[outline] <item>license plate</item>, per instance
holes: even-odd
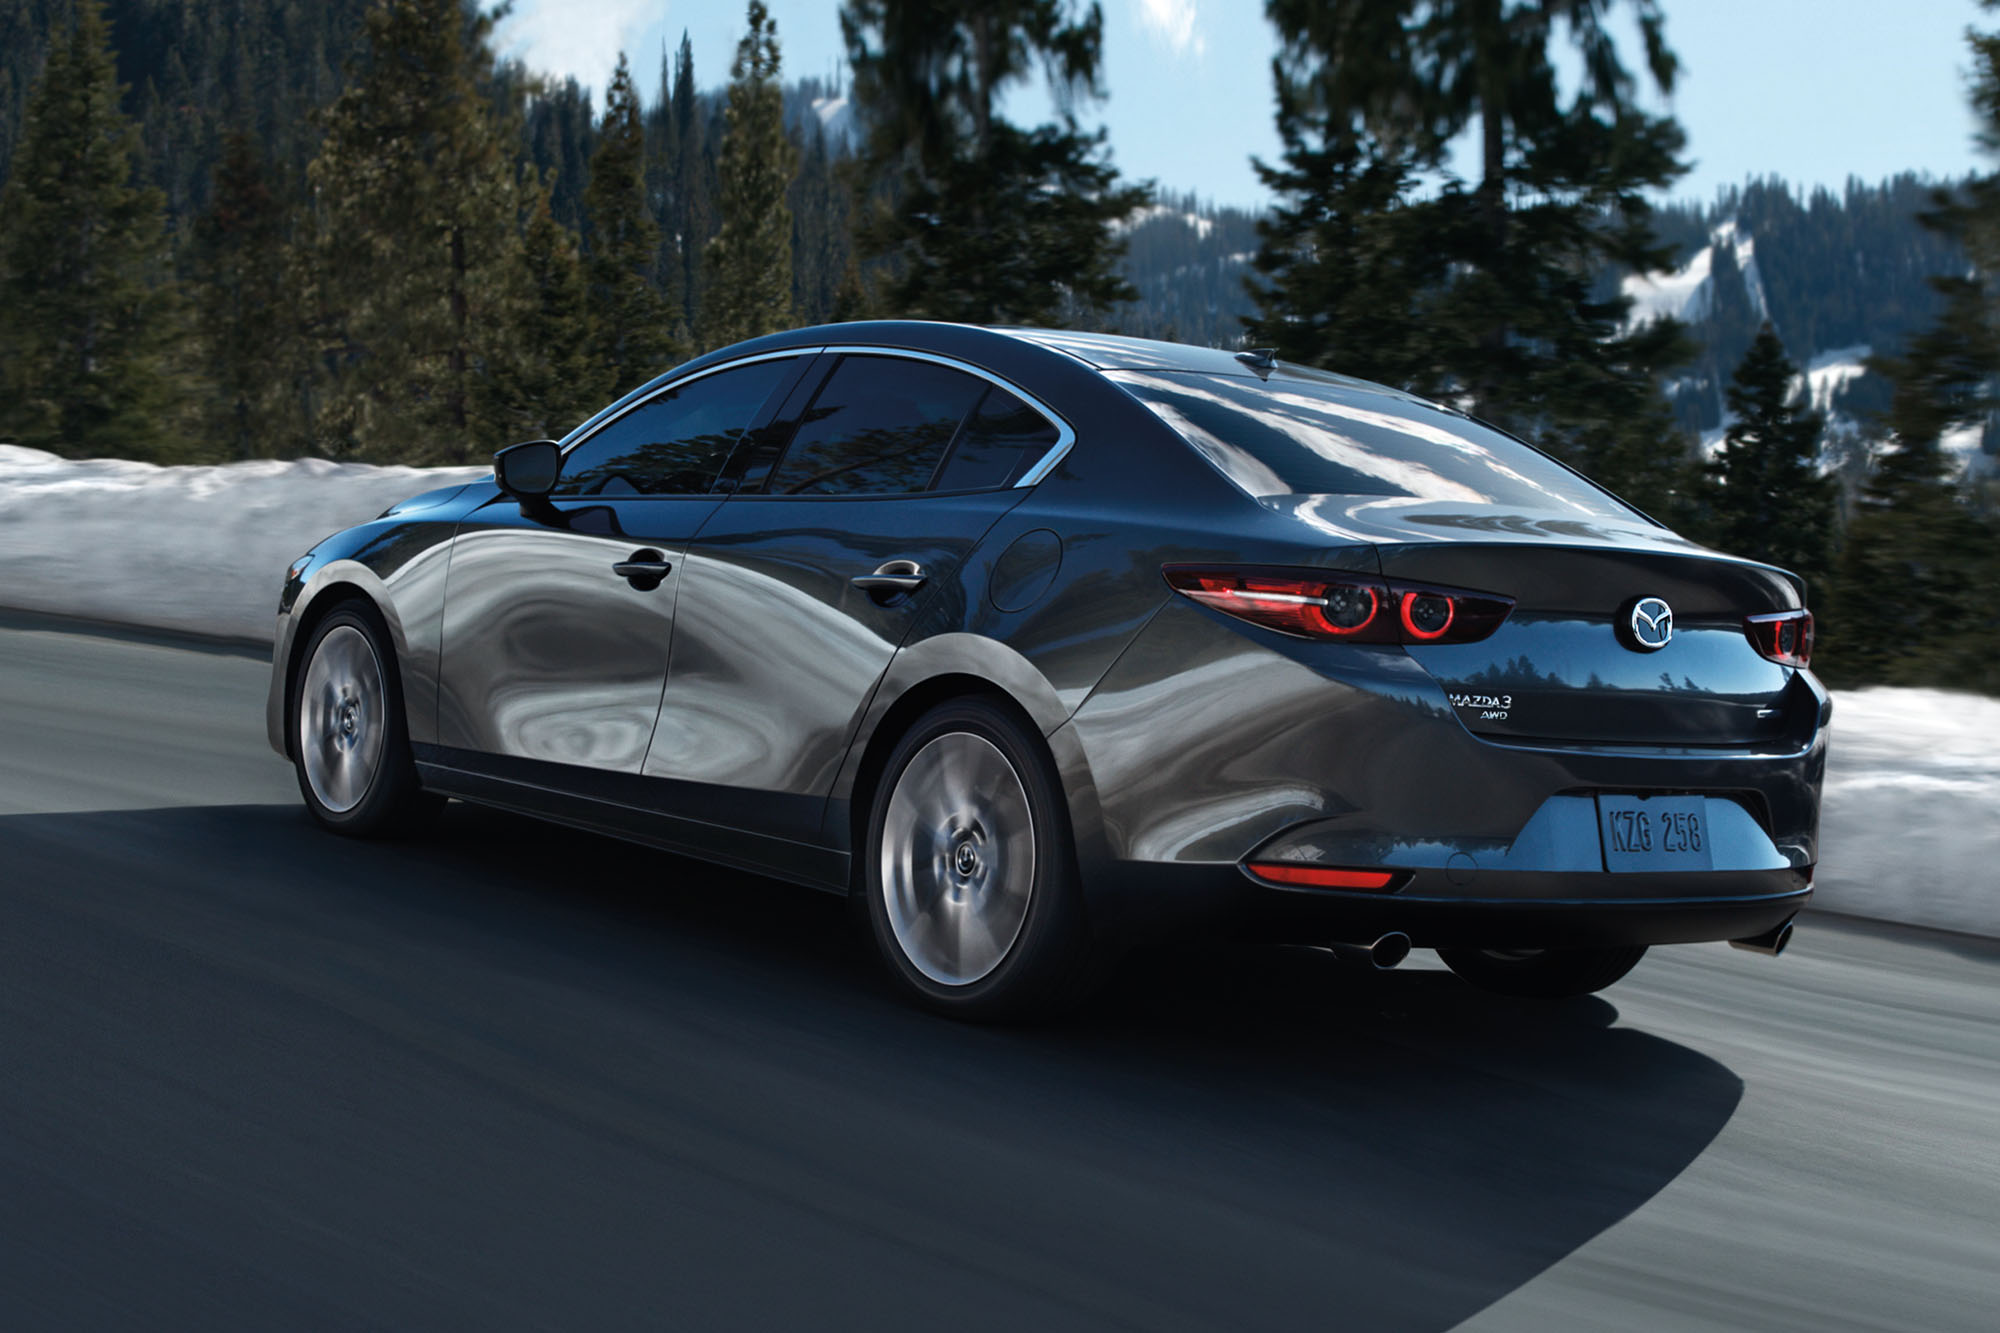
[[[1708,871],[1711,867],[1709,830],[1706,822],[1705,799],[1698,796],[1659,796],[1647,797],[1600,794],[1597,799],[1605,867],[1612,872]]]

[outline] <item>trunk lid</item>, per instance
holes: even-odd
[[[1708,551],[1634,515],[1629,521],[1524,513],[1500,507],[1366,497],[1290,496],[1266,499],[1327,532],[1375,545],[1384,577],[1397,581],[1460,588],[1513,598],[1515,609],[1491,637],[1465,644],[1408,645],[1407,650],[1445,690],[1467,729],[1497,739],[1657,745],[1744,746],[1777,741],[1787,732],[1786,701],[1796,671],[1762,657],[1744,633],[1744,617],[1800,607],[1798,582],[1781,570]],[[1670,607],[1672,634],[1658,649],[1645,647],[1649,626],[1633,627],[1634,606],[1653,597]]]

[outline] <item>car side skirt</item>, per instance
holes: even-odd
[[[844,851],[758,834],[684,813],[690,808],[714,804],[720,793],[686,791],[695,784],[491,755],[430,744],[412,746],[420,780],[424,788],[469,802],[516,812],[839,894],[848,891],[850,858]],[[779,794],[734,792],[727,799],[767,801],[790,799]],[[821,799],[809,797],[813,815],[817,815]]]

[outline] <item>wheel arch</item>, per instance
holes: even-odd
[[[858,869],[870,805],[889,755],[900,738],[929,710],[954,698],[979,697],[993,700],[1010,711],[1029,733],[1039,738],[1060,782],[1080,863],[1088,864],[1101,839],[1095,784],[1083,751],[1067,722],[1069,715],[1052,685],[1028,660],[999,642],[972,634],[941,635],[899,651],[870,702],[829,800],[825,833],[829,839],[854,854],[850,863]]]
[[[398,695],[407,700],[409,683],[404,674],[409,657],[405,631],[387,587],[373,571],[356,561],[338,561],[326,567],[305,587],[291,609],[286,639],[278,648],[285,655],[281,674],[282,690],[278,697],[282,713],[279,731],[285,756],[296,759],[294,684],[314,632],[326,618],[344,606],[360,604],[375,612],[388,630]]]

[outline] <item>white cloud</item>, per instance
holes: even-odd
[[[1197,0],[1140,0],[1141,17],[1146,27],[1178,57],[1193,56],[1198,59],[1205,53],[1205,39],[1197,29],[1199,20]]]
[[[660,7],[659,0],[522,0],[496,33],[497,45],[507,54],[521,58],[530,68],[556,77],[568,75],[601,92],[609,82],[621,49],[630,53],[633,41]]]

